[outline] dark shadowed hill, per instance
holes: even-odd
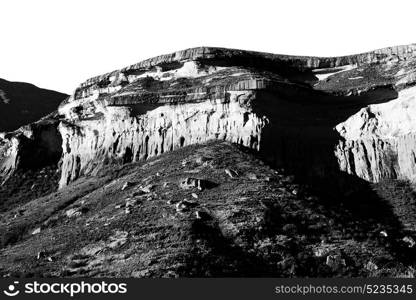
[[[23,125],[33,122],[57,109],[58,105],[69,95],[54,91],[40,88],[28,83],[18,82],[11,82],[0,78],[0,131],[11,131],[16,129]]]

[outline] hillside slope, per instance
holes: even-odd
[[[415,247],[410,247],[408,240],[416,238],[414,212],[406,211],[411,205],[400,206],[386,201],[376,187],[369,187],[351,199],[335,203],[307,186],[294,181],[294,177],[281,170],[272,170],[244,148],[221,142],[211,142],[197,146],[191,146],[153,158],[146,162],[106,168],[97,175],[80,179],[59,191],[12,209],[6,209],[1,214],[1,234],[3,247],[0,251],[0,271],[3,276],[68,276],[153,277],[292,276],[414,276],[415,260]],[[377,214],[373,214],[371,207],[377,207]]]

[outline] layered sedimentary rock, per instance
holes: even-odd
[[[241,144],[255,149],[259,147],[261,131],[265,123],[263,119],[241,106],[242,102],[248,101],[252,97],[251,92],[230,92],[228,100],[220,99],[208,100],[198,103],[190,103],[178,105],[164,105],[149,111],[137,117],[131,114],[130,109],[125,107],[108,106],[100,119],[82,121],[75,125],[63,122],[59,127],[63,140],[62,176],[60,184],[62,186],[79,177],[80,174],[85,174],[97,169],[105,162],[109,160],[120,160],[125,163],[144,159],[191,144],[203,143],[211,139],[222,139]]]
[[[93,174],[107,163],[125,163],[144,159],[191,144],[201,143],[211,139],[220,139],[240,144],[260,152],[266,160],[305,176],[333,177],[345,173],[370,181],[378,181],[384,178],[413,178],[415,167],[413,136],[416,128],[412,119],[416,77],[416,45],[388,48],[351,56],[325,58],[288,56],[228,49],[203,47],[190,49],[156,57],[125,68],[92,78],[81,84],[68,99],[61,104],[52,121],[62,142],[60,155],[61,187],[84,175]],[[3,138],[0,177],[4,178],[20,165],[17,157],[24,157],[16,133]]]

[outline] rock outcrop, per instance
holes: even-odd
[[[8,179],[18,168],[23,169],[37,169],[52,164],[57,165],[61,158],[62,150],[62,141],[60,133],[58,131],[58,121],[51,115],[34,123],[24,126],[13,132],[0,134],[0,178],[2,183]]]
[[[399,92],[398,98],[386,103],[367,106],[336,127],[337,130],[343,138],[339,143],[336,149],[336,153],[341,169],[371,182],[377,182],[385,178],[411,179],[413,182],[416,178],[416,120],[415,116],[416,108],[416,87],[412,87]]]
[[[321,177],[334,177],[346,173],[374,182],[387,178],[413,179],[415,170],[414,135],[416,130],[412,117],[416,77],[416,45],[388,48],[351,56],[323,58],[290,56],[217,48],[199,47],[156,57],[125,68],[92,78],[81,84],[70,97],[61,104],[56,115],[52,117],[62,143],[60,166],[61,175],[60,188],[84,175],[94,174],[108,163],[127,163],[145,159],[188,145],[202,143],[213,138],[240,144],[257,151],[272,163],[304,176]],[[0,177],[4,179],[19,166],[18,157],[27,157],[21,150],[17,133],[4,137],[1,148]]]

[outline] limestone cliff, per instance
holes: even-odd
[[[377,182],[385,178],[416,179],[416,120],[415,116],[416,110],[416,87],[412,87],[399,92],[398,98],[386,103],[367,106],[336,127],[337,130],[343,138],[337,146],[336,153],[341,169],[372,182]]]
[[[28,139],[37,142],[37,136],[46,136],[63,143],[61,149],[52,153],[27,151],[21,149],[42,145],[46,142],[22,143],[22,130],[4,136],[0,148],[0,177],[5,179],[19,166],[22,159],[35,160],[39,157],[60,156],[61,187],[84,175],[93,174],[107,164],[131,162],[144,159],[191,144],[201,143],[211,139],[220,139],[240,144],[255,150],[277,166],[283,166],[301,175],[325,177],[347,173],[369,181],[378,181],[384,178],[414,178],[415,164],[414,143],[415,125],[412,117],[416,77],[416,45],[408,45],[383,49],[361,54],[341,57],[298,57],[219,48],[198,47],[156,57],[125,68],[92,78],[81,84],[68,99],[61,104],[56,115],[50,117],[48,125],[36,126],[36,132],[48,132]]]

